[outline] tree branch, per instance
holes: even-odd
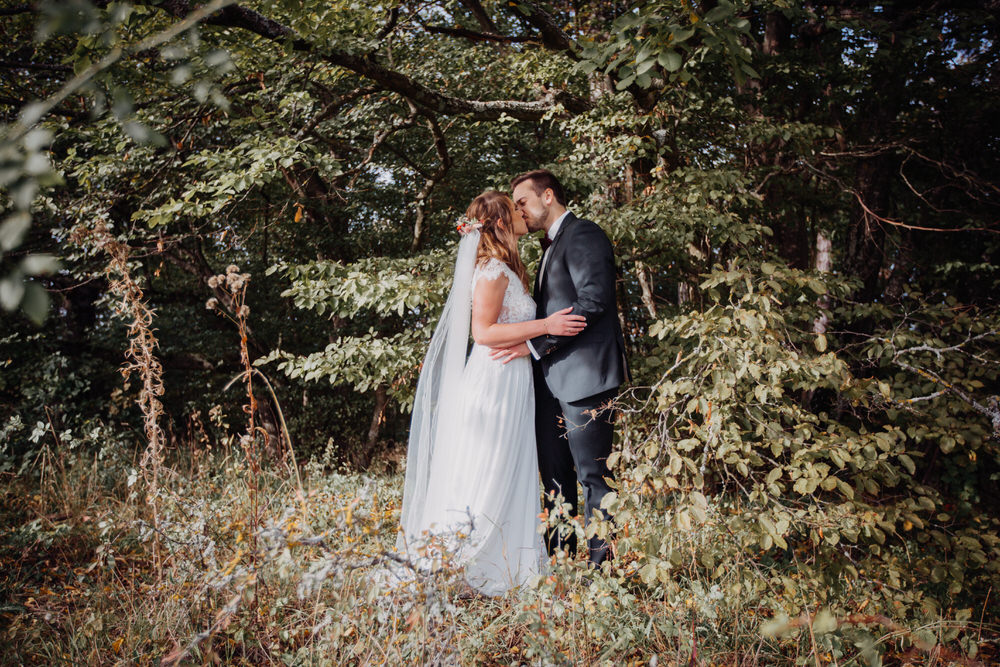
[[[505,115],[521,120],[536,121],[542,119],[559,102],[568,112],[579,113],[592,107],[590,102],[564,91],[554,91],[537,101],[483,101],[462,99],[439,92],[401,73],[386,68],[369,55],[359,55],[333,49],[325,50],[316,47],[309,41],[295,35],[291,29],[257,12],[234,4],[209,17],[203,23],[246,30],[272,41],[287,43],[295,50],[320,57],[332,64],[350,70],[375,82],[385,89],[400,94],[427,111],[439,115],[456,115],[467,114],[479,119],[493,120]],[[176,17],[184,17],[190,10],[190,3],[185,0],[165,0],[159,7]]]
[[[318,124],[334,115],[344,106],[360,97],[374,92],[378,89],[372,86],[359,86],[346,94],[331,101],[293,136],[298,139],[312,132]]]
[[[433,137],[435,149],[440,161],[438,168],[425,181],[424,186],[416,197],[416,217],[414,225],[414,235],[411,248],[414,252],[420,248],[426,235],[425,220],[425,211],[429,196],[438,182],[444,177],[451,165],[451,159],[448,153],[444,135],[436,119],[431,114],[424,114],[427,119],[427,125]]]
[[[902,368],[920,376],[943,388],[939,393],[947,391],[953,394],[976,411],[990,419],[994,437],[1000,438],[1000,407],[997,397],[990,397],[988,406],[984,405],[954,385],[948,382],[932,371],[916,367],[894,358],[893,363]]]
[[[574,60],[581,60],[576,51],[576,42],[566,33],[562,29],[556,21],[554,17],[533,2],[523,1],[518,6],[528,9],[527,15],[518,8],[513,6],[510,10],[540,32],[543,46],[551,50],[564,51]]]
[[[946,352],[962,352],[972,355],[964,348],[968,344],[996,336],[999,331],[992,330],[976,335],[969,334],[964,341],[954,345],[945,347],[936,347],[924,344],[896,350],[892,359],[892,363],[930,381],[941,389],[927,396],[912,398],[902,402],[906,404],[932,399],[947,393],[953,394],[976,411],[990,419],[993,429],[994,437],[1000,437],[1000,407],[996,395],[987,399],[987,406],[981,403],[954,384],[941,377],[938,373],[906,363],[899,358],[903,355],[919,352],[928,352],[934,355],[939,361]],[[988,361],[975,356],[981,361]]]
[[[35,12],[37,9],[33,4],[24,4],[7,8],[0,8],[0,16],[10,16],[27,13]]]
[[[134,54],[158,47],[197,24],[201,19],[224,7],[234,0],[215,0],[183,14],[182,20],[160,32],[154,34],[129,47],[115,47],[99,61],[88,66],[67,82],[53,95],[22,110],[22,115],[4,139],[11,144],[19,140],[26,134],[45,116],[58,106],[64,100],[83,86],[91,79],[114,64],[125,54]]]
[[[380,42],[388,36],[388,35],[394,31],[398,23],[399,15],[399,7],[393,7],[389,13],[389,19],[387,23],[377,35],[376,40]]]
[[[366,165],[370,162],[378,148],[393,134],[398,131],[412,127],[416,124],[415,119],[418,112],[411,103],[411,114],[405,118],[400,118],[393,122],[391,126],[385,128],[374,136],[370,147],[365,158],[359,164],[353,168],[344,172],[341,177],[351,174],[353,175],[347,187],[353,187],[356,180]]]
[[[456,37],[467,39],[471,41],[505,43],[520,43],[529,41],[529,37],[522,37],[508,36],[499,34],[479,32],[464,28],[456,28],[444,26],[428,25],[421,22],[422,27],[430,33],[435,34],[444,34]]]
[[[799,159],[797,163],[804,165],[808,170],[821,177],[834,183],[845,192],[851,194],[857,201],[864,214],[867,218],[876,222],[912,230],[948,233],[976,231],[981,231],[1000,235],[1000,230],[993,227],[977,227],[943,228],[932,227],[908,224],[902,221],[890,219],[877,214],[867,205],[862,196],[855,188],[848,186],[836,177],[817,168],[805,160]]]
[[[461,0],[461,4],[465,6],[473,15],[477,20],[485,33],[499,35],[500,31],[489,15],[478,0]]]

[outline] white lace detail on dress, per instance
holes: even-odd
[[[501,275],[505,275],[509,279],[503,299],[502,307],[497,322],[502,324],[520,322],[534,319],[536,312],[536,304],[527,292],[515,272],[503,262],[495,258],[490,258],[485,265],[477,265],[472,280],[473,292],[479,279],[495,280]]]

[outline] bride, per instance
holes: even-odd
[[[517,251],[517,242],[528,230],[508,195],[489,190],[473,200],[458,231],[464,234],[459,244],[451,291],[422,366],[412,415],[398,549],[426,563],[429,541],[438,540],[464,567],[466,582],[481,594],[498,595],[521,584],[538,571],[546,556],[537,528],[540,505],[534,425],[534,396],[530,360],[524,356],[504,364],[489,357],[490,347],[511,347],[541,334],[575,335],[583,329],[584,317],[570,314],[570,307],[544,319],[535,319],[535,303],[528,293],[526,271]],[[475,343],[466,358],[470,330]]]

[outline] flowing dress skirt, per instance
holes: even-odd
[[[539,571],[545,560],[543,541],[538,531],[540,507],[537,460],[534,430],[534,394],[531,365],[529,358],[518,358],[505,365],[491,359],[488,348],[478,345],[473,347],[463,372],[461,389],[452,405],[438,406],[442,439],[447,456],[432,455],[429,486],[421,524],[432,533],[446,535],[446,543],[454,545],[469,584],[483,594],[497,595],[522,584]]]

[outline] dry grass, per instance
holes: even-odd
[[[400,478],[328,473],[315,463],[307,467],[302,495],[285,471],[261,470],[258,479],[260,529],[252,535],[247,518],[255,502],[240,452],[173,461],[164,471],[156,504],[159,509],[163,575],[158,582],[154,565],[151,505],[137,491],[142,481],[126,484],[132,463],[123,452],[86,455],[83,447],[65,447],[60,454],[45,446],[23,473],[3,477],[0,607],[4,664],[649,664],[653,658],[666,665],[874,664],[869,656],[885,654],[917,664],[976,664],[963,645],[978,634],[978,660],[995,658],[994,631],[972,619],[946,647],[917,645],[902,627],[884,627],[873,606],[819,636],[811,632],[813,616],[793,617],[775,638],[761,634],[761,625],[773,615],[773,605],[748,582],[770,574],[749,561],[711,582],[698,567],[680,567],[669,584],[645,585],[636,574],[642,561],[635,553],[618,558],[617,569],[586,579],[581,562],[561,562],[529,589],[494,599],[463,600],[460,570],[450,566],[393,588],[380,574],[389,566],[398,517]],[[742,580],[746,584],[745,595],[720,594]],[[943,622],[921,629],[940,635],[950,626]],[[853,645],[863,635],[873,637],[869,647]],[[712,539],[710,525],[698,539]]]

